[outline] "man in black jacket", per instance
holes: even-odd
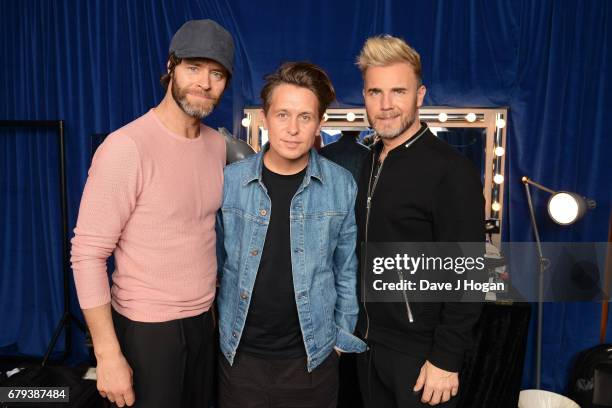
[[[321,148],[319,152],[322,156],[338,164],[351,172],[356,181],[358,181],[362,165],[364,160],[369,153],[369,149],[358,141],[356,137],[360,136],[358,131],[342,131],[341,137],[335,142],[326,145]]]
[[[484,202],[479,174],[469,160],[430,132],[426,124],[419,122],[419,112],[426,90],[421,81],[421,67],[419,54],[401,39],[389,36],[369,38],[357,60],[364,79],[363,93],[369,122],[380,139],[373,147],[362,168],[356,205],[359,242],[484,242]],[[390,303],[366,302],[362,300],[357,332],[369,345],[369,351],[358,356],[358,373],[365,407],[417,407],[440,404],[444,407],[454,407],[459,385],[459,374],[465,350],[471,344],[472,330],[480,314],[481,305],[477,303],[444,302],[432,303]],[[362,265],[361,284],[365,274]]]

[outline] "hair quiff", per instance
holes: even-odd
[[[285,62],[275,72],[264,77],[265,82],[260,95],[263,102],[263,111],[267,113],[271,103],[271,99],[273,91],[278,85],[287,84],[305,88],[313,92],[318,101],[318,111],[320,120],[329,106],[336,98],[335,91],[329,77],[323,69],[316,65],[308,62]]]
[[[389,35],[371,37],[367,39],[357,59],[356,63],[364,76],[367,69],[374,66],[386,66],[394,63],[403,62],[409,64],[413,69],[419,84],[422,84],[422,70],[420,56],[416,50],[406,43],[403,39]]]

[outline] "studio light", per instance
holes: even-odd
[[[544,286],[544,274],[549,262],[544,257],[541,244],[530,187],[532,186],[551,195],[547,205],[548,213],[551,219],[556,223],[564,226],[572,224],[579,220],[585,213],[587,209],[593,209],[596,205],[595,201],[588,199],[577,194],[563,191],[555,191],[536,182],[523,175],[522,180],[524,184],[529,212],[534,235],[536,241],[538,254],[538,269],[539,273],[538,282],[538,313],[536,343],[536,388],[541,389],[542,341],[543,310]]]
[[[579,220],[586,212],[586,210],[592,208],[585,198],[577,194],[568,192],[559,192],[552,195],[549,200],[547,207],[549,215],[553,221],[560,225],[569,225]]]

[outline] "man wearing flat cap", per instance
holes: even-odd
[[[230,33],[212,20],[193,20],[185,23],[172,38],[166,74],[160,79],[167,92],[161,103],[137,119],[109,135],[94,156],[83,195],[72,245],[72,264],[79,301],[92,335],[97,365],[97,387],[101,394],[117,406],[160,407],[209,407],[212,393],[213,345],[213,322],[209,310],[215,296],[217,262],[215,250],[215,216],[222,200],[223,169],[226,155],[224,137],[200,122],[214,109],[224,91],[232,73],[234,45]],[[105,260],[114,253],[116,267],[109,287]]]

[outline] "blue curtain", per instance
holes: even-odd
[[[606,241],[609,222],[612,175],[607,162],[612,146],[604,126],[612,111],[611,58],[612,5],[607,0],[476,0],[446,1],[359,0],[261,1],[218,0],[196,1],[134,1],[112,0],[66,1],[34,0],[2,3],[0,18],[2,65],[0,72],[0,119],[66,119],[69,216],[72,231],[89,162],[91,134],[109,132],[138,117],[163,98],[163,91],[157,80],[163,72],[170,36],[186,19],[213,18],[231,31],[236,41],[236,68],[232,83],[218,109],[206,122],[213,126],[226,126],[241,136],[241,110],[246,106],[259,104],[258,94],[263,76],[285,60],[309,60],[324,66],[333,80],[341,107],[361,105],[361,77],[353,62],[363,42],[371,34],[389,33],[405,37],[422,55],[428,105],[509,107],[504,239],[510,241],[532,241],[521,176],[526,175],[554,189],[576,191],[597,200],[598,208],[576,225],[563,229],[552,224],[544,215],[545,196],[536,192],[534,198],[544,241]],[[2,217],[1,323],[0,345],[25,354],[41,354],[59,315],[61,300],[58,266],[52,274],[24,263],[27,257],[33,265],[55,265],[59,253],[50,236],[58,220],[36,221],[56,212],[54,197],[42,195],[32,208],[19,207],[20,196],[7,180],[16,174],[20,183],[35,183],[41,169],[30,164],[37,160],[34,150],[50,157],[54,145],[19,144],[23,157],[2,140]],[[599,305],[587,303],[546,304],[544,342],[544,388],[559,391],[566,387],[568,366],[574,353],[598,343]],[[525,386],[533,385],[532,350],[526,356]],[[38,293],[29,287],[50,287],[52,295],[31,301]],[[24,251],[13,243],[40,242]],[[84,350],[77,336],[75,354],[82,357]],[[55,188],[39,183],[50,192]]]

